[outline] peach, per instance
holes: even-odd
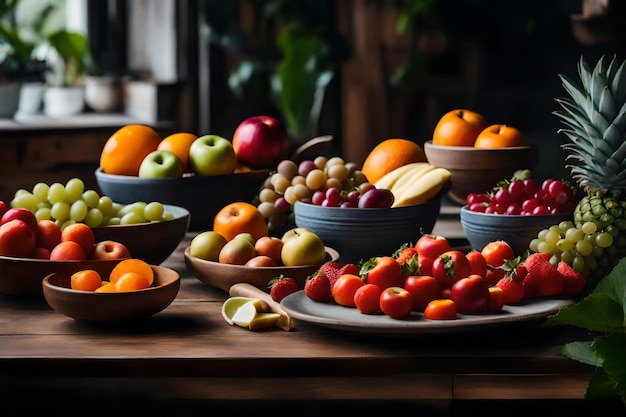
[[[19,219],[12,219],[0,226],[0,255],[15,257],[30,257],[34,252],[36,245],[36,235],[34,230],[25,222]]]
[[[70,240],[71,241],[67,241],[61,242],[53,248],[50,254],[50,260],[58,261],[63,260],[86,260],[86,255],[80,244]]]
[[[273,236],[264,236],[255,241],[255,248],[257,255],[264,255],[274,260],[275,264],[278,265],[282,263],[281,257],[281,253],[284,242],[280,238]]]
[[[61,242],[72,241],[79,244],[85,254],[86,255],[91,253],[95,244],[95,235],[92,229],[84,223],[75,223],[64,228],[61,233]]]
[[[40,220],[37,224],[36,239],[37,237],[37,246],[51,250],[61,241],[61,230],[59,226],[52,220],[47,219],[45,220]]]

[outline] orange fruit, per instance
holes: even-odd
[[[526,140],[522,132],[516,128],[502,124],[494,124],[481,131],[474,144],[474,148],[501,148],[512,147],[527,146]]]
[[[466,109],[457,109],[445,113],[440,119],[435,127],[433,134],[432,143],[436,145],[449,146],[473,146],[480,132],[487,127],[487,121],[482,115],[474,111]]]
[[[105,173],[117,175],[137,176],[139,171],[139,167],[146,156],[157,149],[161,141],[161,137],[155,130],[148,126],[136,124],[124,126],[115,132],[106,142],[101,153],[100,162],[100,166]]]
[[[158,144],[157,150],[167,150],[177,155],[183,164],[183,169],[185,173],[191,172],[189,166],[189,150],[192,144],[197,138],[197,136],[191,133],[179,132],[166,137]]]
[[[139,274],[145,276],[148,282],[148,286],[152,284],[154,277],[154,272],[149,264],[142,260],[134,258],[128,258],[117,264],[110,273],[109,278],[110,283],[116,285],[123,275],[130,272]]]
[[[83,270],[75,273],[71,275],[70,282],[71,289],[85,291],[94,291],[99,288],[102,284],[102,280],[100,275],[97,271],[93,270]]]
[[[264,236],[268,235],[268,226],[266,220],[255,205],[245,202],[234,202],[225,206],[218,212],[214,218],[213,230],[225,237],[228,241],[232,240],[235,236],[241,233],[249,233],[254,237],[255,241]]]
[[[417,143],[407,139],[397,138],[390,138],[381,142],[373,148],[367,156],[363,164],[361,171],[367,177],[368,181],[373,184],[385,175],[395,169],[410,163],[419,162],[426,162],[426,158],[422,147]]]
[[[136,291],[144,289],[149,287],[150,285],[146,276],[140,273],[134,272],[127,272],[122,275],[118,279],[115,284],[114,284],[118,292],[125,292]]]

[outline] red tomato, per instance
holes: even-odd
[[[441,286],[435,278],[431,276],[421,275],[423,276],[406,276],[405,281],[404,288],[411,293],[413,300],[413,310],[423,312],[427,304],[431,301],[441,297],[442,291]]]
[[[485,311],[489,300],[489,291],[487,283],[485,279],[478,275],[472,275],[460,279],[451,287],[450,296],[457,306],[458,312],[462,314],[478,314]]]
[[[375,314],[380,312],[380,305],[379,305],[381,293],[381,289],[375,284],[365,284],[357,289],[354,295],[354,304],[361,314]]]
[[[389,287],[382,291],[379,302],[380,310],[385,314],[394,319],[403,319],[409,316],[413,308],[413,299],[411,293],[402,287]]]
[[[344,274],[339,277],[332,288],[332,295],[335,302],[343,306],[351,307],[355,307],[354,298],[357,289],[366,284],[363,281],[358,275],[348,274]]]
[[[473,250],[465,254],[470,263],[470,274],[476,274],[486,278],[487,270],[487,262],[481,252]]]
[[[391,287],[402,287],[404,283],[404,277],[402,274],[402,268],[392,256],[383,256],[382,257],[372,258],[364,264],[365,277],[364,279],[366,283],[377,285],[381,290]]]
[[[485,259],[488,265],[494,267],[498,267],[504,264],[505,260],[511,260],[515,258],[515,254],[511,246],[507,242],[503,241],[495,241],[488,243],[482,248],[481,253]]]
[[[497,312],[501,311],[504,305],[504,292],[501,288],[497,287],[488,287],[489,294],[487,306],[487,312]]]
[[[442,236],[430,234],[423,234],[417,241],[414,246],[417,251],[419,256],[423,258],[428,258],[433,260],[445,252],[452,250],[448,240]]]
[[[435,277],[442,287],[449,288],[457,281],[470,275],[470,263],[464,253],[458,250],[451,250],[446,252],[434,259],[432,267],[432,276]]]
[[[454,301],[450,299],[438,299],[432,301],[428,304],[424,310],[424,318],[431,320],[451,320],[457,318],[457,309],[456,305]]]

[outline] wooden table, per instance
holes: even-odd
[[[181,272],[182,283],[179,295],[170,307],[145,321],[108,326],[82,324],[52,311],[42,299],[24,300],[0,296],[0,397],[6,406],[43,413],[55,408],[80,412],[89,407],[88,415],[124,410],[148,411],[153,415],[169,415],[187,412],[214,410],[214,414],[255,411],[259,416],[266,412],[275,415],[326,415],[328,410],[373,413],[401,405],[427,411],[432,415],[455,415],[461,406],[461,415],[476,406],[483,415],[500,412],[498,404],[514,400],[517,411],[540,400],[545,408],[557,401],[560,412],[570,406],[575,411],[590,403],[582,400],[592,369],[561,356],[557,351],[564,343],[586,337],[581,331],[564,327],[544,328],[541,322],[531,322],[471,333],[395,337],[352,334],[298,322],[292,333],[277,329],[254,332],[226,324],[219,311],[227,295],[200,282],[186,271],[182,252],[193,235],[192,231],[164,264]],[[434,230],[454,230],[454,226],[439,223]],[[454,221],[454,211],[443,216],[442,222]]]

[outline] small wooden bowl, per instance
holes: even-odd
[[[538,161],[538,152],[536,147],[532,145],[521,147],[517,147],[490,149],[479,149],[471,147],[434,145],[431,140],[424,143],[424,150],[428,162],[436,166],[448,169],[451,173],[451,184],[448,194],[453,200],[461,204],[465,204],[467,195],[472,192],[481,193],[489,191],[501,180],[510,179],[517,169],[532,169]]]
[[[237,283],[243,282],[248,283],[256,287],[264,289],[268,287],[268,283],[273,279],[281,275],[293,278],[297,281],[300,288],[303,289],[306,278],[318,270],[321,265],[294,266],[292,267],[283,266],[271,267],[248,267],[240,265],[233,265],[210,261],[191,256],[189,246],[184,251],[185,262],[188,270],[197,278],[201,281],[209,285],[223,290],[227,293],[231,286]],[[326,246],[327,260],[337,261],[339,258],[339,252]]]
[[[180,275],[176,271],[164,267],[151,265],[155,275],[153,285],[149,288],[137,291],[118,293],[102,293],[72,290],[70,286],[71,273],[54,273],[45,277],[42,283],[43,292],[46,301],[53,310],[79,321],[98,322],[111,322],[132,320],[148,317],[161,311],[170,305],[178,294],[180,283]]]

